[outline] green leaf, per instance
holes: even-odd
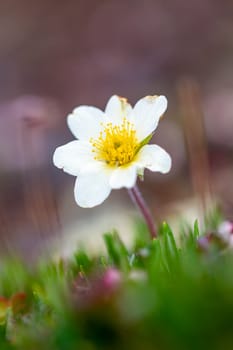
[[[141,141],[136,151],[136,153],[140,151],[139,150],[145,145],[148,144],[151,139],[153,135],[153,133],[149,135]]]
[[[129,254],[127,249],[124,244],[121,240],[117,232],[113,230],[113,233],[107,233],[103,236],[106,247],[110,258],[115,266],[122,269],[124,271],[130,270],[129,269]]]
[[[162,251],[163,253],[169,269],[173,269],[175,263],[179,262],[178,261],[179,256],[177,247],[175,239],[173,234],[169,226],[165,221],[162,225],[162,231],[161,229],[162,234],[161,239],[161,243]]]
[[[198,240],[198,238],[200,235],[198,222],[199,221],[195,220],[193,233],[196,240],[197,238]]]

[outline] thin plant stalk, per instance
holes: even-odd
[[[152,215],[140,191],[137,186],[136,184],[133,188],[127,190],[130,196],[130,197],[134,204],[137,206],[141,213],[144,218],[149,230],[151,238],[153,239],[157,237],[157,233],[153,219]]]

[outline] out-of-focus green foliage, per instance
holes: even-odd
[[[220,349],[229,350],[233,348],[233,252],[216,239],[209,239],[205,233],[200,234],[197,221],[192,229],[188,228],[179,238],[178,245],[167,222],[160,226],[158,238],[150,241],[145,225],[138,223],[134,247],[129,249],[125,246],[116,232],[104,234],[107,255],[92,257],[85,251],[77,251],[68,261],[50,262],[43,262],[30,269],[26,265],[14,260],[5,261],[0,264],[0,350],[17,349],[31,350],[44,349],[58,350],[133,349],[137,350],[172,349]],[[207,246],[201,245],[202,239],[207,240]],[[213,219],[209,227],[214,230]]]

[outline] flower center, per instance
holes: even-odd
[[[125,165],[131,162],[138,151],[139,143],[136,136],[136,130],[134,129],[134,125],[129,122],[125,117],[120,125],[114,125],[111,123],[105,124],[103,131],[100,132],[98,139],[91,139],[90,141],[93,147],[92,151],[95,155],[94,159],[106,162],[109,166],[120,166]]]

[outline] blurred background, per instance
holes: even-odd
[[[171,173],[165,176],[145,172],[145,183],[138,184],[158,220],[182,215],[193,218],[200,216],[212,200],[217,200],[227,218],[232,218],[233,196],[232,180],[233,176],[233,39],[233,2],[226,0],[123,0],[71,0],[66,2],[59,0],[0,0],[0,194],[0,249],[2,256],[11,252],[19,254],[30,260],[49,252],[54,246],[64,254],[80,240],[86,240],[95,250],[104,230],[119,228],[122,236],[132,235],[129,229],[135,212],[125,190],[114,191],[104,204],[93,209],[82,209],[76,206],[73,196],[74,178],[55,168],[51,160],[56,147],[74,139],[66,126],[66,116],[76,106],[83,104],[93,105],[103,108],[111,94],[117,94],[127,97],[132,104],[145,95],[162,94],[168,96],[169,108],[152,140],[163,147],[172,155],[173,165]]]

